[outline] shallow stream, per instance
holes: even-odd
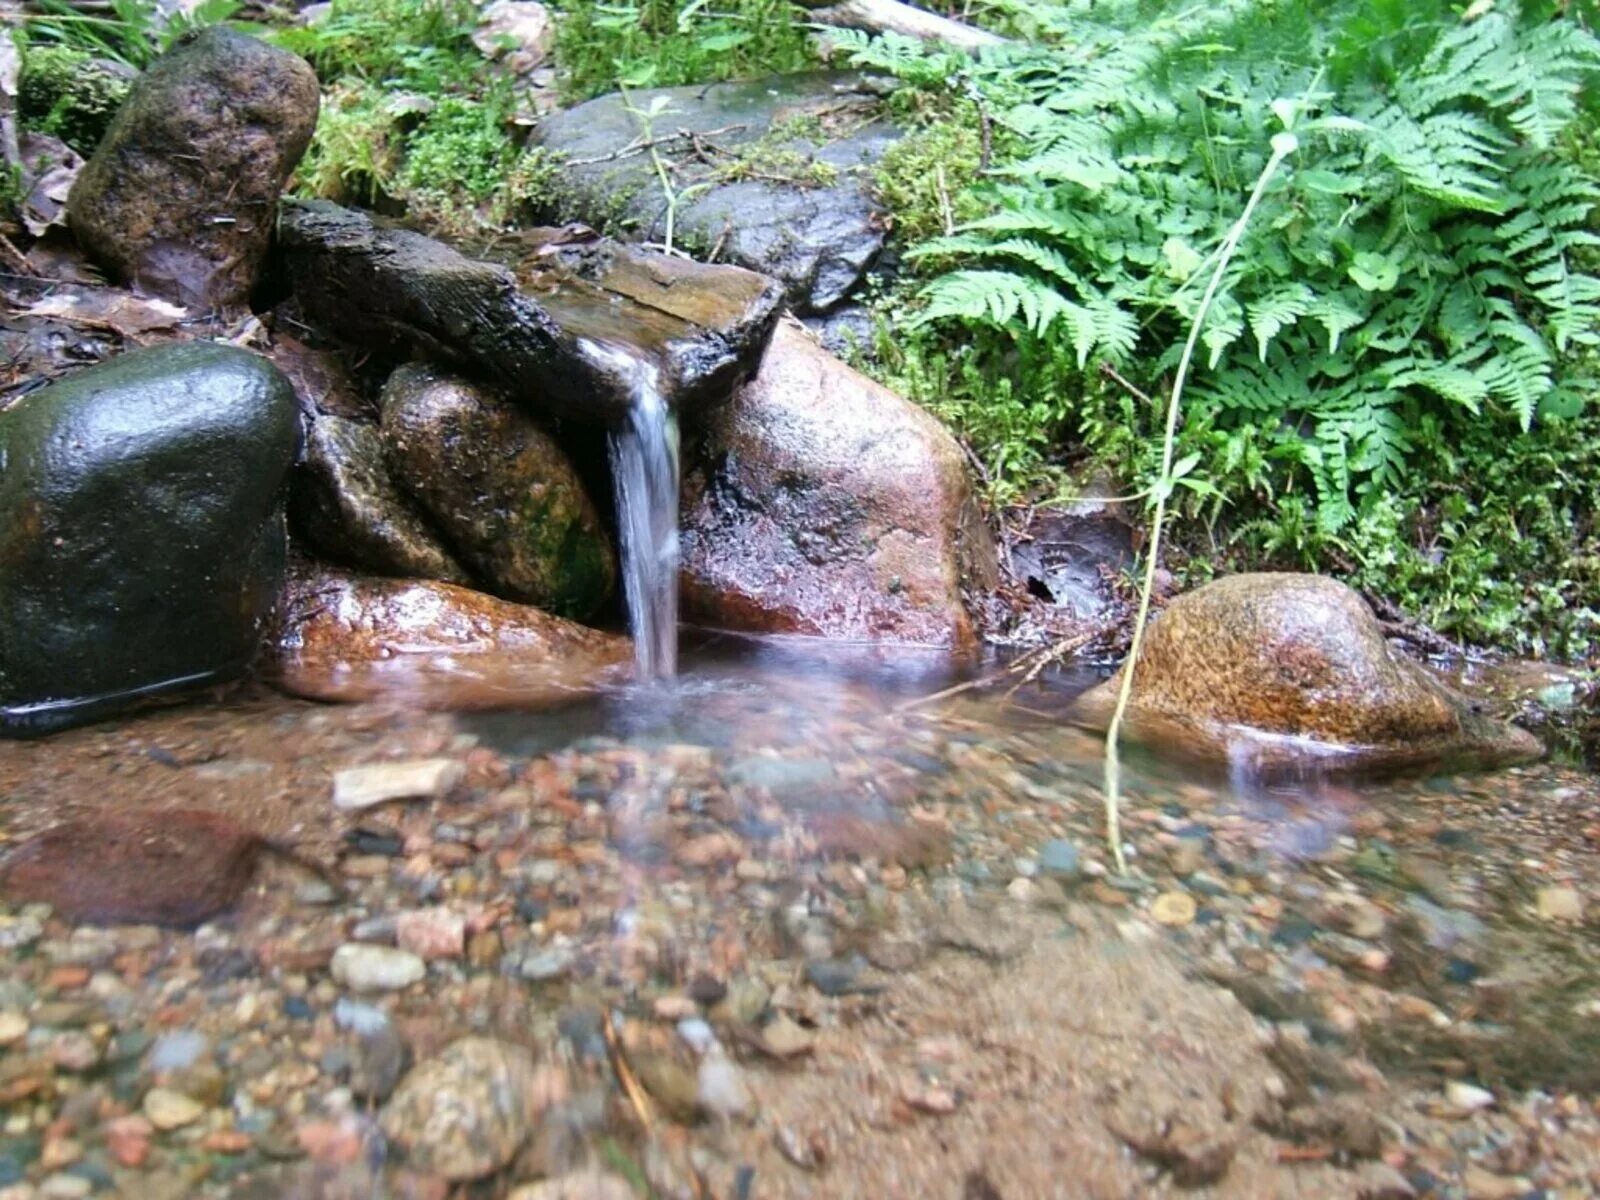
[[[1100,832],[1100,742],[1060,718],[1092,673],[1056,673],[1015,690],[997,662],[975,669],[992,685],[951,691],[973,672],[934,656],[708,637],[686,646],[681,675],[549,712],[444,714],[381,706],[323,707],[252,689],[32,743],[0,743],[0,839],[16,841],[66,816],[143,807],[226,812],[333,869],[346,895],[296,866],[268,857],[238,906],[196,931],[77,927],[38,911],[0,910],[0,1196],[506,1196],[519,1183],[579,1170],[626,1179],[637,1194],[731,1197],[1576,1196],[1600,1195],[1600,959],[1583,899],[1598,894],[1596,778],[1552,763],[1490,775],[1264,785],[1135,755],[1125,774],[1129,878],[1110,878]],[[469,1032],[532,1048],[540,1067],[539,1103],[506,1163],[473,1184],[446,1184],[411,1155],[392,1093],[405,1067]],[[460,763],[461,781],[442,795],[341,812],[330,799],[339,771],[425,757]],[[427,960],[422,981],[361,991],[329,970],[335,952],[351,943],[408,949]],[[154,1085],[194,1101],[194,1115],[170,1128],[151,1122]]]

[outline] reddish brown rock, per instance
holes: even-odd
[[[0,866],[0,897],[10,904],[46,903],[68,921],[191,927],[232,906],[251,882],[260,854],[270,846],[260,834],[220,814],[191,810],[147,810],[121,813],[105,812],[61,823],[22,843]]]
[[[1450,763],[1498,764],[1538,757],[1543,749],[1531,734],[1488,715],[1389,644],[1367,603],[1337,580],[1311,575],[1260,573],[1222,577],[1171,602],[1149,627],[1134,679],[1125,729],[1133,737],[1172,752],[1266,768],[1317,760],[1330,767],[1368,770]],[[1101,730],[1108,725],[1121,683],[1121,673],[1079,698],[1073,712],[1080,723]]]
[[[627,677],[632,651],[626,638],[590,629],[538,610],[450,584],[349,575],[309,566],[296,571],[282,601],[280,627],[273,645],[272,679],[288,693],[318,700],[357,701],[383,698],[421,708],[482,709],[535,706],[575,698]]]
[[[973,626],[962,597],[963,585],[992,586],[996,557],[970,488],[960,447],[933,417],[829,355],[794,324],[784,322],[775,334],[757,378],[729,405],[709,416],[688,459],[683,498],[682,593],[687,617],[717,627],[759,633],[802,634],[843,640],[960,647],[974,642]]]

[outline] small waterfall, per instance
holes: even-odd
[[[619,531],[621,568],[638,673],[641,680],[668,678],[676,674],[677,654],[679,539],[679,454],[677,422],[660,391],[655,365],[634,358],[632,376],[634,384],[631,409],[625,421],[611,431],[609,445]]]

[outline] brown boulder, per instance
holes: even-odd
[[[104,812],[63,822],[21,843],[0,865],[0,896],[9,904],[46,903],[68,921],[193,927],[232,906],[251,882],[261,852],[269,846],[260,834],[220,814],[193,810],[149,810],[133,812]]]
[[[575,698],[627,677],[632,653],[627,639],[590,629],[541,611],[445,583],[350,576],[317,567],[297,570],[283,599],[280,627],[272,649],[271,677],[284,691],[307,698],[332,701],[389,699],[427,709],[484,709],[535,706]]]
[[[797,326],[786,321],[777,330],[756,378],[727,406],[709,415],[687,460],[682,509],[682,596],[687,616],[713,626],[757,633],[801,634],[844,640],[965,647],[976,639],[962,596],[963,585],[992,586],[996,555],[969,485],[961,448],[935,418],[829,355]]]
[[[1353,590],[1332,579],[1308,575],[1262,573],[1224,577],[1173,600],[1149,627],[1136,671],[1125,728],[1134,739],[1193,756],[1270,768],[1313,760],[1348,769],[1390,769],[1442,763],[1500,763],[1536,758],[1543,750],[1531,734],[1489,716],[1390,645],[1369,607]],[[1073,710],[1077,722],[1100,730],[1108,725],[1121,683],[1121,673],[1080,697]]]
[[[281,190],[307,147],[316,122],[320,95],[315,73],[300,57],[220,26],[182,40],[141,77],[73,187],[67,205],[78,242],[122,280],[139,289],[198,309],[243,302],[253,287],[271,238]]]
[[[425,511],[457,557],[485,589],[503,598],[535,605],[576,620],[590,616],[610,597],[616,581],[616,556],[575,467],[558,444],[515,405],[495,392],[430,366],[409,365],[394,372],[383,389],[381,438],[390,475]]]

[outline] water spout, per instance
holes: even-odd
[[[660,390],[656,366],[609,345],[604,352],[631,360],[632,402],[626,419],[611,431],[609,442],[619,533],[623,582],[638,675],[643,680],[671,678],[677,671],[679,455],[677,421]]]

